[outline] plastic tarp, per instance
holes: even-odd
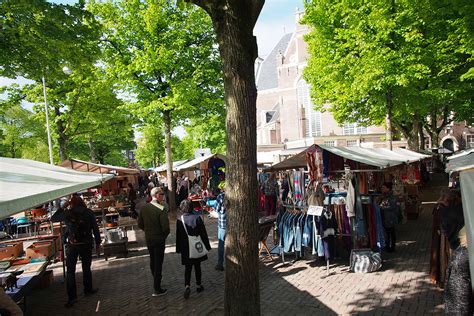
[[[4,218],[30,208],[43,204],[47,202],[82,190],[97,186],[113,177],[113,175],[82,172],[35,161],[24,159],[0,158],[0,218]]]
[[[199,169],[201,163],[202,163],[212,158],[217,158],[221,159],[225,161],[226,159],[227,158],[223,155],[219,154],[212,154],[210,155],[202,156],[187,162],[181,165],[176,168],[177,171],[190,171]]]
[[[116,166],[101,164],[84,161],[76,159],[69,159],[62,162],[61,165],[63,167],[72,169],[86,172],[105,173],[109,173],[113,172],[119,174],[139,174],[140,170],[132,168],[128,168]]]
[[[472,148],[458,152],[457,153],[452,155],[448,157],[447,156],[447,160],[449,160],[457,158],[474,153],[474,148]]]
[[[266,169],[266,170],[270,171],[285,170],[302,168],[306,167],[307,164],[306,159],[306,153],[308,149],[315,145],[313,145],[309,147],[309,148],[301,150],[300,152]]]
[[[184,164],[185,163],[189,161],[187,160],[183,160],[179,161],[173,162],[173,170],[176,171],[177,171],[177,167]],[[167,170],[167,164],[165,163],[154,169],[153,170],[157,172],[162,172]]]
[[[468,241],[469,262],[470,266],[470,272],[472,277],[474,274],[474,212],[474,200],[473,196],[474,180],[474,166],[471,166],[471,169],[467,170],[460,171],[460,180],[463,208],[466,230]],[[474,291],[474,278],[471,277],[471,286]],[[472,152],[470,156],[474,155]]]
[[[453,172],[465,170],[474,168],[474,151],[472,152],[458,157],[453,159],[450,159],[446,166],[446,172]]]
[[[321,145],[311,145],[313,146],[317,146],[335,155],[354,161],[382,169],[406,163],[412,163],[430,157],[430,156],[417,153],[410,150],[397,148],[393,150],[382,148],[345,147],[336,147]],[[306,167],[306,153],[310,147],[297,154],[267,169],[270,170],[285,170]]]

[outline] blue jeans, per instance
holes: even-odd
[[[218,265],[223,266],[224,262],[224,256],[225,244],[226,230],[221,228],[218,228]]]

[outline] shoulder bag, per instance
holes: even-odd
[[[190,236],[187,231],[183,216],[181,216],[181,220],[187,236],[188,237],[189,249],[189,258],[193,259],[197,259],[202,257],[206,255],[208,252],[202,241],[201,236]]]

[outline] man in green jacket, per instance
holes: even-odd
[[[164,191],[160,187],[156,187],[151,190],[152,201],[141,208],[138,220],[138,225],[140,229],[144,230],[146,241],[150,256],[150,266],[154,281],[154,292],[152,295],[153,297],[165,295],[168,290],[161,288],[162,268],[165,250],[166,239],[170,232],[168,216],[168,209],[164,205]]]

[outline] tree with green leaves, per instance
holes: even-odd
[[[55,79],[62,76],[62,70],[65,65],[72,67],[85,62],[93,62],[97,52],[97,44],[98,35],[96,23],[92,15],[83,8],[82,1],[74,6],[51,3],[45,0],[5,0],[0,2],[0,75],[11,78],[20,76],[40,82],[42,77],[49,79]]]
[[[0,156],[15,158],[25,158],[48,162],[48,154],[46,140],[46,135],[41,118],[31,111],[22,107],[23,96],[18,91],[16,85],[2,90],[9,95],[8,99],[0,101]]]
[[[69,75],[63,74],[61,78],[54,82],[50,80],[47,89],[48,105],[50,112],[51,124],[55,126],[51,135],[57,140],[60,162],[70,157],[75,157],[104,163],[108,154],[114,152],[134,148],[133,136],[133,129],[134,117],[130,115],[125,107],[124,102],[118,98],[111,79],[107,78],[103,70],[93,65],[82,65],[81,69],[77,68]],[[23,88],[26,100],[37,104],[37,113],[44,116],[43,104],[42,84],[31,84]]]
[[[184,125],[186,133],[182,140],[183,145],[187,153],[192,157],[196,148],[210,148],[212,153],[217,153],[226,154],[226,143],[225,120],[225,113],[218,113],[200,118],[193,118]]]
[[[254,74],[254,62],[258,55],[256,39],[253,35],[254,26],[264,4],[264,0],[178,0],[178,4],[182,5],[192,3],[204,9],[211,18],[217,38],[223,68],[226,111],[226,156],[228,157],[226,165],[226,198],[225,203],[228,215],[226,238],[226,256],[225,261],[226,269],[224,311],[226,315],[260,315],[260,301],[258,259],[258,234],[256,162],[256,101],[257,93]]]
[[[175,208],[172,186],[172,142],[171,131],[176,124],[188,118],[210,110],[221,102],[222,91],[221,66],[209,19],[202,11],[192,8],[181,10],[167,0],[158,0],[140,1],[125,0],[116,2],[110,1],[105,2],[91,1],[88,7],[102,22],[102,46],[108,71],[117,78],[121,88],[137,99],[136,106],[132,111],[139,117],[143,124],[163,124],[164,143],[166,156],[169,189],[171,194],[170,198],[173,215]]]
[[[450,112],[473,102],[468,100],[466,92],[472,89],[472,82],[460,79],[472,66],[472,54],[467,54],[467,48],[460,49],[459,33],[464,34],[462,20],[466,17],[446,0],[444,4],[433,0],[417,1],[369,1],[337,2],[322,0],[306,2],[304,22],[313,28],[306,38],[311,56],[305,71],[305,78],[312,86],[312,96],[319,108],[329,108],[338,122],[356,121],[368,124],[381,124],[385,120],[387,132],[386,139],[390,141],[393,128],[399,129],[408,140],[410,147],[417,149],[419,145],[418,140],[428,115],[441,112],[447,105]]]

